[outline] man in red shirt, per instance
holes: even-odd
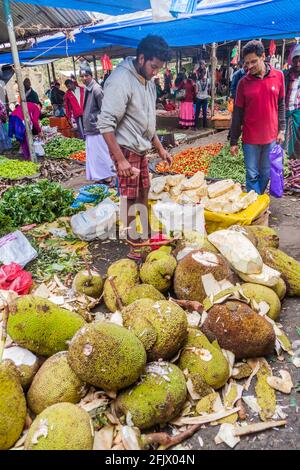
[[[259,41],[250,41],[243,47],[243,58],[248,71],[245,77],[241,79],[238,85],[231,129],[231,155],[238,155],[238,141],[242,131],[243,150],[246,169],[246,185],[247,191],[253,190],[259,194],[263,194],[268,184],[270,173],[269,153],[276,143],[283,144],[285,129],[285,103],[284,78],[282,72],[275,69],[265,62],[264,45]]]
[[[71,122],[72,118],[76,121],[78,131],[81,139],[84,139],[83,118],[84,93],[84,88],[80,86],[70,79],[65,81],[65,86],[67,87],[67,91],[64,96],[66,115],[69,121]]]

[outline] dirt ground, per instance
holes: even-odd
[[[278,428],[254,435],[243,437],[235,449],[257,449],[289,450],[300,449],[300,394],[294,389],[290,395],[284,395],[278,392],[277,397],[278,404],[284,407],[284,411],[287,415],[287,425],[282,428]],[[270,225],[276,229],[280,237],[280,248],[300,262],[300,195],[286,195],[281,199],[272,199],[270,210]],[[95,241],[90,246],[94,259],[94,264],[104,276],[108,266],[115,261],[126,256],[128,249],[127,245],[121,241]],[[300,324],[300,303],[298,298],[288,298],[284,300],[280,321],[291,342],[300,339],[296,329]],[[218,445],[214,444],[214,438],[218,432],[219,426],[205,426],[189,440],[184,442],[184,448],[196,450],[200,449],[213,450],[229,449],[225,444]],[[278,375],[276,371],[283,369],[290,371],[294,385],[300,382],[300,368],[296,368],[289,360],[289,354],[283,353],[284,360],[278,360],[274,355],[267,359],[272,364],[273,374]],[[190,146],[205,145],[209,143],[226,142],[227,130],[201,139],[195,140],[192,145],[190,143],[180,146],[180,150]],[[80,177],[68,183],[69,187],[77,188],[85,184],[84,178]],[[247,422],[260,422],[259,417],[254,415],[250,410]],[[254,379],[248,394],[253,394]],[[199,436],[204,444],[200,447]],[[105,311],[104,306],[99,309]],[[177,147],[172,153],[178,151]]]

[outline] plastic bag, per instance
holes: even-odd
[[[4,264],[9,264],[13,262],[18,264],[24,267],[28,263],[37,257],[37,252],[31,245],[23,233],[19,231],[15,231],[5,236],[0,239],[0,261]]]
[[[204,208],[199,204],[187,204],[183,205],[170,201],[166,202],[158,202],[153,207],[153,211],[155,216],[162,224],[167,234],[171,232],[179,233],[187,231],[194,230],[201,234],[205,234],[204,215]]]
[[[81,239],[88,241],[98,238],[107,238],[111,232],[114,225],[116,228],[116,214],[118,210],[118,206],[114,202],[109,199],[106,199],[93,208],[74,215],[71,219],[71,225],[73,233]]]
[[[74,201],[71,206],[73,208],[79,207],[81,203],[91,203],[95,202],[100,198],[100,194],[94,194],[88,191],[89,189],[94,188],[102,188],[103,190],[103,194],[107,197],[109,196],[110,192],[108,186],[107,186],[103,184],[95,184],[93,185],[89,185],[85,186],[80,189],[79,193]]]
[[[269,157],[271,166],[270,173],[270,194],[275,197],[279,198],[282,197],[284,190],[284,170],[283,165],[284,151],[280,145],[276,144],[270,152]]]
[[[32,285],[32,274],[22,269],[22,267],[18,264],[13,262],[8,265],[3,265],[0,269],[0,289],[6,290],[10,290],[22,295],[28,294]]]
[[[41,141],[39,140],[35,140],[33,144],[34,146],[35,154],[37,157],[41,157],[45,156],[45,153],[43,145]]]

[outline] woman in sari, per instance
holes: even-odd
[[[9,118],[9,137],[14,137],[20,142],[23,154],[25,160],[30,160],[30,155],[25,126],[23,112],[20,104],[11,114]],[[40,107],[36,104],[31,102],[27,102],[27,106],[30,119],[30,124],[32,131],[32,135],[37,135],[41,132],[41,128],[39,123],[40,111]]]
[[[180,83],[177,90],[177,96],[179,91],[184,89],[184,98],[180,101],[179,120],[179,125],[183,128],[188,128],[194,126],[195,113],[194,112],[194,102],[196,95],[196,88],[195,83],[192,78],[192,75],[189,75],[189,78]]]

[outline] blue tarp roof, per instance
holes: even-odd
[[[45,41],[40,41],[29,50],[20,52],[20,61],[24,62],[34,58],[42,59],[59,58],[74,55],[83,55],[109,46],[116,45],[127,47],[135,47],[142,38],[148,34],[158,34],[164,37],[170,46],[174,47],[198,45],[207,43],[241,39],[262,38],[283,38],[300,36],[300,0],[262,0],[232,1],[219,0],[219,8],[226,9],[212,15],[212,9],[209,8],[208,0],[204,0],[204,3],[198,5],[197,13],[190,17],[161,23],[153,23],[150,11],[145,17],[131,20],[112,22],[83,29],[75,34],[75,42],[67,40],[62,33]],[[0,54],[0,63],[12,63],[11,54]],[[239,6],[232,11],[233,3]]]
[[[280,38],[300,36],[300,0],[272,0],[255,5],[251,2],[242,2],[238,1],[239,7],[233,10],[213,14],[209,11],[204,12],[198,9],[197,13],[190,17],[162,23],[154,23],[150,21],[146,24],[134,25],[123,27],[112,27],[108,31],[100,25],[82,30],[96,39],[100,37],[114,44],[122,45],[123,41],[135,40],[137,44],[146,34],[157,34],[163,36],[171,47],[189,46],[228,40],[259,38]],[[248,4],[246,8],[241,8],[241,3]]]

